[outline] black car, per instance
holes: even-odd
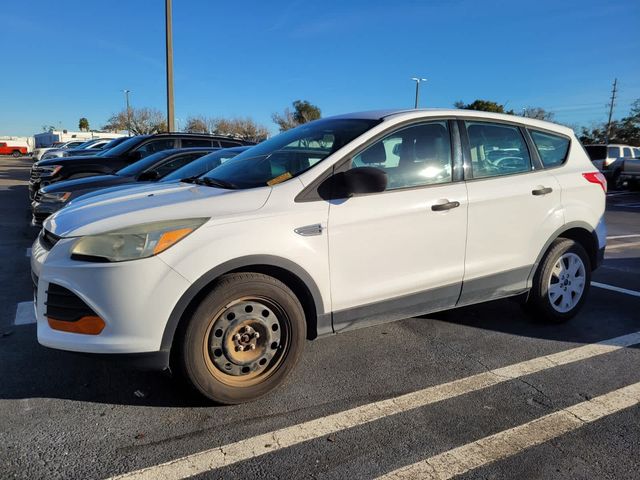
[[[31,205],[33,214],[32,225],[40,226],[43,220],[73,199],[96,190],[131,183],[156,181],[209,153],[218,150],[218,148],[208,147],[204,148],[192,148],[164,150],[150,155],[112,174],[106,175],[98,175],[62,181],[43,187],[36,192]]]
[[[36,162],[31,170],[29,185],[30,198],[33,199],[39,188],[59,181],[103,174],[111,174],[151,154],[168,149],[198,147],[212,147],[223,148],[246,145],[251,145],[255,143],[224,136],[181,133],[164,133],[152,135],[143,135],[129,138],[115,147],[96,155],[90,156],[78,156],[52,159]]]

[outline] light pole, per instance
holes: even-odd
[[[131,93],[131,91],[127,89],[123,89],[125,90],[122,90],[125,95],[126,106],[127,122],[128,135],[130,138],[131,134],[131,113],[129,99],[129,93]]]
[[[169,132],[174,132],[174,100],[173,77],[173,59],[172,36],[172,0],[165,0],[166,37],[166,65],[167,87],[167,127]]]
[[[419,87],[421,82],[427,81],[427,78],[414,77],[410,79],[416,82],[415,97],[415,103],[414,108],[416,109],[418,108],[419,96]]]

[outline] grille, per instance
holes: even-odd
[[[42,197],[42,194],[39,189],[34,196],[34,201],[39,202],[40,202]]]
[[[60,237],[50,232],[43,228],[40,235],[41,243],[46,250],[50,250],[60,239]]]
[[[47,298],[45,303],[46,309],[45,316],[58,320],[67,321],[76,321],[85,316],[97,316],[95,312],[81,299],[71,291],[57,284],[50,283],[46,292]]]
[[[36,181],[40,179],[42,172],[42,171],[40,168],[34,167],[31,169],[30,176],[30,180],[32,181]]]

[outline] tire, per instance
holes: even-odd
[[[17,158],[21,156],[21,152],[17,150],[16,150],[12,152],[12,157]]]
[[[534,315],[535,319],[550,323],[563,323],[575,316],[583,306],[589,290],[591,278],[591,264],[588,254],[582,246],[573,240],[558,237],[551,245],[542,260],[533,278],[533,283],[526,306],[527,310]],[[575,276],[571,273],[575,270]]]
[[[235,404],[252,401],[268,393],[282,383],[295,366],[302,352],[306,336],[306,324],[304,311],[297,297],[285,284],[270,276],[256,273],[235,273],[222,276],[213,289],[202,301],[181,329],[175,341],[174,370],[197,391],[209,399],[222,404]]]

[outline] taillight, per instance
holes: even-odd
[[[607,192],[607,181],[604,175],[600,172],[591,172],[587,173],[583,173],[582,175],[588,182],[600,185],[605,193]]]

